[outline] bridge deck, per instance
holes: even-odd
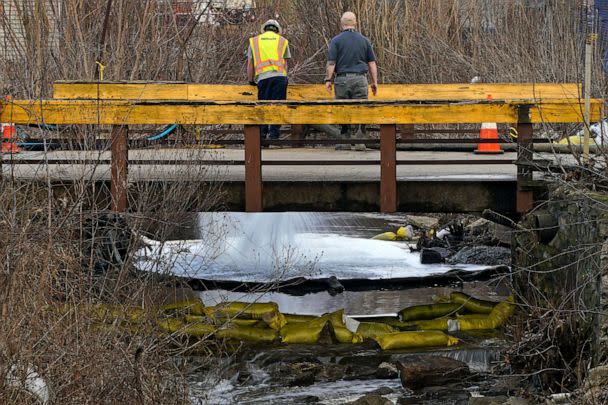
[[[361,164],[363,160],[372,163],[380,160],[380,151],[368,150],[364,152],[348,151],[336,151],[326,148],[286,148],[282,149],[264,149],[262,153],[264,182],[281,181],[310,182],[338,181],[343,182],[380,181],[380,164]],[[180,180],[241,182],[245,178],[244,149],[229,149],[213,150],[164,148],[166,149],[130,149],[129,154],[129,181]],[[517,169],[513,162],[518,154],[510,153],[493,157],[464,152],[397,152],[397,161],[407,161],[412,164],[397,165],[397,181],[405,181],[425,179],[482,181],[487,180],[516,180]],[[44,178],[48,173],[52,179],[70,181],[93,175],[93,180],[109,180],[111,152],[107,151],[54,151],[47,154],[50,166],[41,171],[41,164],[15,164],[12,169],[7,163],[12,159],[16,162],[43,159],[44,152],[24,152],[4,159],[3,174],[7,175],[12,171],[17,178]],[[298,161],[321,161],[347,163],[338,165],[292,165]],[[489,160],[504,164],[474,164],[478,162]],[[446,160],[457,161],[463,164],[441,164]],[[90,159],[92,164],[78,164],[79,160]],[[273,165],[278,161],[293,163],[289,165]],[[209,165],[199,165],[191,161],[209,162]],[[207,170],[206,177],[201,177],[203,170]],[[64,164],[52,164],[60,160]],[[153,164],[160,160],[162,164]]]

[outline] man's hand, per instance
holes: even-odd
[[[326,81],[325,82],[325,86],[327,91],[331,94],[332,92],[333,84],[332,86],[332,81],[328,81],[330,80]]]
[[[378,90],[377,84],[372,84],[371,87],[372,93],[375,97],[377,94],[377,88]]]

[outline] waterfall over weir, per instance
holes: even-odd
[[[446,265],[420,265],[419,253],[411,253],[406,242],[389,242],[369,239],[375,234],[385,231],[387,222],[395,229],[400,224],[398,218],[367,214],[305,213],[202,213],[198,215],[199,239],[170,241],[163,244],[149,240],[150,247],[141,251],[142,255],[139,265],[141,269],[151,271],[169,271],[177,275],[195,278],[219,280],[254,281],[264,282],[295,277],[317,278],[334,276],[340,279],[360,278],[371,279],[406,277],[416,277],[446,272],[454,267]],[[477,271],[481,266],[458,266]]]

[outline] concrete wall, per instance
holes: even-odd
[[[479,213],[486,209],[508,214],[515,214],[516,182],[495,180],[487,181],[464,181],[407,181],[398,183],[399,202],[397,211],[406,212]],[[379,182],[264,182],[264,210],[269,212],[298,211],[339,212],[379,212]],[[213,208],[222,211],[245,211],[245,191],[243,182],[223,182],[216,192],[220,194],[221,206]],[[97,202],[98,206],[110,205],[110,182],[100,181],[95,184],[93,200]],[[139,186],[129,185],[130,199],[137,199],[137,190],[158,188],[163,189],[163,182],[142,182]],[[193,213],[210,208],[205,206],[197,206],[201,201],[194,197],[195,201],[183,201],[185,208]],[[73,193],[69,182],[64,181],[56,185],[55,194],[59,196],[67,190]],[[202,196],[210,185],[203,183],[192,183],[192,187],[198,187]],[[542,200],[545,192],[542,187],[534,190],[536,200]],[[157,206],[158,201],[153,201],[148,199],[150,206]]]

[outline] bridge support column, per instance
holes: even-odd
[[[518,117],[517,130],[518,136],[517,140],[518,144],[518,151],[517,162],[531,164],[533,160],[532,140],[533,138],[533,127],[530,118],[530,105],[522,105],[518,107]],[[529,190],[530,184],[533,178],[533,173],[530,166],[517,166],[517,190],[516,207],[517,213],[524,213],[530,211],[533,207],[533,192]]]
[[[245,206],[246,212],[259,212],[263,211],[263,194],[262,179],[261,156],[261,135],[260,126],[246,125],[244,131],[245,165]]]
[[[111,209],[116,212],[126,212],[128,205],[127,191],[128,187],[128,126],[124,125],[116,125],[112,127],[111,140]]]
[[[392,124],[390,125],[381,125],[380,130],[380,143],[381,165],[380,198],[380,211],[384,213],[392,213],[397,211],[397,190],[396,167],[396,125]]]

